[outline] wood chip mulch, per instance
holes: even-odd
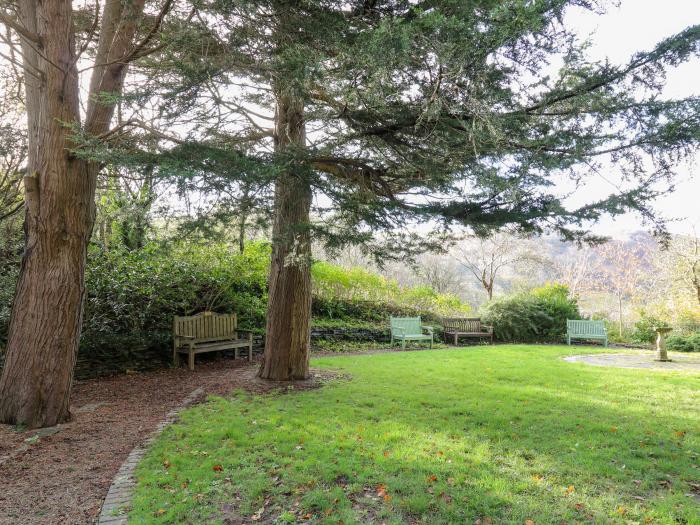
[[[95,522],[112,479],[131,450],[146,438],[171,409],[179,405],[186,396],[201,386],[206,394],[226,395],[234,390],[243,389],[259,394],[286,388],[290,384],[263,381],[256,378],[257,365],[243,360],[222,359],[198,364],[194,373],[182,368],[123,375],[75,383],[71,400],[72,421],[49,429],[22,431],[7,425],[0,425],[0,525],[55,525],[90,524]],[[315,372],[313,379],[294,383],[294,390],[319,387],[330,372]]]

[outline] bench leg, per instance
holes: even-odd
[[[433,345],[433,336],[431,333],[430,347],[428,348],[432,349]]]
[[[188,366],[190,371],[194,371],[195,355],[194,351],[191,347],[188,354]]]
[[[173,364],[176,368],[180,366],[180,361],[179,354],[177,350],[177,348],[174,344],[173,349]]]
[[[402,349],[405,350],[406,344],[406,340],[404,339],[406,338],[402,339]]]
[[[240,349],[236,348],[234,350],[234,359],[239,359],[239,350]]]
[[[458,344],[458,335],[455,331],[454,338],[454,346],[457,346]]]
[[[249,352],[249,357],[248,355],[249,362],[252,362],[253,358],[253,336],[251,332],[249,335],[249,344],[248,348]]]

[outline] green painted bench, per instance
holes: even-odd
[[[405,318],[395,317],[390,317],[391,337],[391,345],[393,346],[395,340],[400,341],[404,350],[407,341],[429,341],[431,349],[433,344],[433,328],[429,326],[423,326],[420,317]]]
[[[194,371],[195,355],[202,353],[233,349],[235,353],[235,358],[239,358],[239,348],[247,349],[248,359],[252,360],[253,335],[251,331],[238,329],[236,314],[218,314],[210,312],[203,312],[193,316],[175,316],[173,324],[173,358],[175,367],[180,365],[180,353],[188,355],[188,368]],[[238,334],[243,331],[247,334],[244,338]]]
[[[598,340],[602,340],[606,348],[608,345],[608,336],[604,321],[588,320],[567,320],[567,344],[571,345],[571,339]]]

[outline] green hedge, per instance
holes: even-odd
[[[577,301],[569,295],[567,286],[555,284],[494,300],[485,307],[483,317],[484,323],[494,326],[494,335],[497,340],[508,342],[536,343],[549,342],[560,342],[565,339],[567,319],[581,319]]]
[[[117,250],[105,251],[95,245],[89,248],[86,275],[87,294],[81,343],[81,358],[109,356],[133,361],[139,354],[150,356],[160,353],[166,358],[170,347],[172,317],[206,310],[237,313],[241,327],[263,333],[265,325],[270,248],[267,242],[248,243],[244,255],[224,244],[207,245],[181,244],[163,246],[153,243],[138,251]],[[445,312],[468,311],[468,307],[452,296],[442,295],[424,287],[400,288],[394,282],[360,269],[345,270],[337,266],[319,262],[311,268],[314,281],[313,326],[354,327],[370,326],[387,328],[389,316],[422,316],[426,323],[436,323]],[[17,265],[0,270],[0,345],[7,332],[11,299],[17,276]]]
[[[700,352],[700,332],[689,335],[675,335],[669,336],[666,340],[668,350],[683,352]]]

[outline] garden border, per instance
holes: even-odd
[[[132,449],[115,476],[105,498],[96,525],[126,525],[128,521],[128,508],[131,502],[135,481],[133,474],[136,467],[145,454],[148,448],[165,428],[176,421],[180,412],[197,402],[204,393],[204,389],[200,387],[191,392],[182,403],[170,411],[146,440]]]

